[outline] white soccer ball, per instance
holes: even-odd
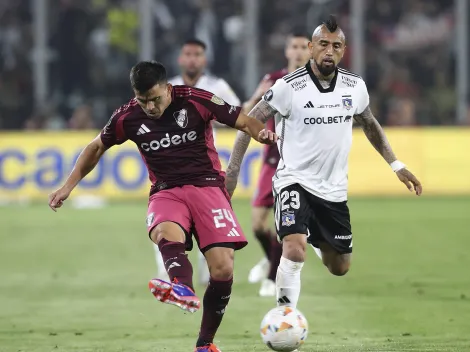
[[[260,331],[263,342],[272,350],[280,352],[291,352],[301,347],[304,343],[308,334],[308,322],[302,313],[297,309],[285,306],[281,306],[273,309],[268,312],[263,319],[261,324]]]

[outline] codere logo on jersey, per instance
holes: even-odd
[[[161,148],[167,148],[173,145],[178,145],[184,143],[195,141],[197,138],[197,133],[194,131],[189,131],[191,132],[180,134],[175,134],[170,136],[168,132],[162,139],[158,140],[153,140],[148,143],[141,143],[140,148],[147,152],[151,150],[155,151]]]
[[[304,124],[310,125],[321,124],[333,124],[346,123],[351,122],[352,116],[350,115],[346,115],[348,116],[337,116],[321,117],[317,117],[305,118],[304,120]]]

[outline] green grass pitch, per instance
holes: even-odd
[[[50,352],[57,351],[108,352],[193,351],[201,314],[188,315],[174,307],[162,305],[148,292],[147,282],[155,272],[153,251],[145,229],[146,199],[139,203],[117,203],[100,210],[76,210],[67,205],[55,215],[45,204],[26,207],[15,206],[0,208],[0,352]],[[302,351],[470,351],[470,198],[420,198],[411,197],[396,199],[365,199],[355,198],[350,201],[354,238],[353,266],[346,277],[330,276],[311,249],[302,275],[303,289],[299,307],[310,323],[310,334]],[[259,324],[264,314],[275,305],[274,299],[262,299],[257,296],[258,286],[247,284],[248,271],[262,255],[258,244],[252,239],[247,249],[237,253],[234,292],[216,342],[223,352],[246,351],[267,351],[259,335]],[[235,201],[234,206],[247,236],[251,240],[249,202]],[[198,292],[201,297],[204,290],[199,287]]]

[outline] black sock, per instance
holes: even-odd
[[[256,238],[259,242],[267,258],[270,259],[271,255],[271,248],[272,240],[271,233],[268,229],[268,231],[263,230],[259,230],[254,232]]]
[[[214,337],[221,323],[225,310],[230,298],[233,280],[233,279],[225,281],[216,281],[211,278],[203,299],[203,314],[200,332],[196,345],[196,347],[201,347],[213,342]]]
[[[163,258],[164,264],[171,281],[172,281],[176,278],[178,282],[190,287],[194,292],[193,284],[192,280],[193,270],[192,266],[185,252],[185,243],[167,241],[166,239],[162,239],[158,245]]]

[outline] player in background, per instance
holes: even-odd
[[[369,108],[369,97],[366,85],[362,78],[337,66],[344,55],[346,38],[333,15],[328,20],[315,29],[309,47],[312,60],[303,67],[277,81],[250,113],[264,123],[274,118],[277,132],[280,137],[278,144],[281,157],[273,182],[275,197],[275,222],[278,235],[282,242],[282,257],[277,271],[276,286],[278,304],[296,307],[299,298],[301,285],[301,271],[304,264],[307,244],[312,246],[332,275],[343,276],[349,271],[353,243],[349,211],[347,204],[348,158],[352,141],[352,118],[360,124],[367,138],[409,190],[419,195],[423,192],[418,180],[394,154],[382,128]],[[238,133],[227,171],[226,179],[227,189],[231,195],[234,191],[243,156],[249,143],[249,135]]]
[[[206,257],[210,273],[210,280],[203,299],[203,311],[201,327],[195,350],[201,352],[220,352],[213,343],[214,336],[220,324],[231,294],[233,278],[234,251],[243,248],[247,243],[237,219],[232,210],[224,183],[224,174],[213,142],[211,121],[215,119],[231,127],[244,131],[261,143],[274,143],[277,138],[274,133],[264,129],[264,124],[242,113],[240,108],[226,103],[215,95],[206,91],[186,86],[173,86],[167,82],[166,71],[161,63],[144,61],[132,67],[130,78],[135,97],[127,104],[116,110],[102,131],[81,153],[71,173],[62,187],[49,196],[49,206],[54,210],[60,207],[80,181],[95,167],[105,152],[111,147],[130,140],[135,143],[147,167],[151,184],[147,221],[148,233],[151,240],[159,246],[171,282],[153,278],[148,284],[152,293],[159,301],[177,306],[185,311],[194,312],[200,308],[200,300],[194,292],[192,278],[192,266],[185,252],[192,248],[192,233],[200,249]]]
[[[268,220],[270,212],[274,205],[274,198],[272,190],[272,180],[280,158],[279,152],[276,145],[266,145],[263,152],[263,160],[256,193],[252,205],[252,230],[256,238],[260,244],[265,255],[251,270],[248,279],[252,284],[262,280],[259,295],[263,297],[276,296],[275,279],[277,270],[283,249],[272,232]],[[309,39],[304,33],[296,32],[291,34],[287,40],[285,50],[285,56],[287,60],[287,67],[281,70],[273,72],[264,76],[252,97],[243,105],[244,112],[248,113],[260,100],[264,94],[277,80],[303,66],[307,63],[310,57],[308,46]],[[269,130],[274,131],[274,119],[269,119],[266,125]]]
[[[206,53],[206,47],[205,43],[197,39],[188,39],[183,45],[178,60],[179,65],[181,70],[181,74],[169,79],[169,83],[173,85],[185,85],[206,90],[214,94],[222,99],[227,103],[234,106],[240,106],[240,100],[226,81],[220,78],[210,75],[206,73],[207,62]],[[209,272],[205,258],[203,254],[199,252],[198,273],[198,280],[201,285],[206,285],[209,281]],[[167,278],[166,272],[162,257],[157,245],[154,245],[157,267],[158,277],[163,278]]]

